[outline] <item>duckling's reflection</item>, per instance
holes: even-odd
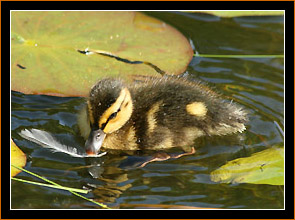
[[[113,203],[127,190],[132,187],[132,184],[128,177],[128,174],[131,169],[135,169],[142,167],[151,162],[156,161],[178,158],[185,155],[195,153],[195,148],[192,146],[190,152],[180,152],[176,149],[172,149],[164,152],[158,151],[159,152],[149,151],[133,151],[129,152],[115,151],[108,152],[108,154],[99,158],[92,158],[90,157],[86,158],[87,170],[88,174],[93,178],[99,181],[100,183],[96,185],[89,183],[88,187],[93,189],[92,193],[93,193],[96,201],[106,203]],[[217,157],[220,159],[215,164],[220,164],[234,157],[234,154],[230,154],[229,152],[242,153],[239,151],[243,151],[241,135],[231,135],[224,138],[210,139],[209,146],[215,147],[219,145],[224,146],[226,152],[228,152],[226,155]],[[197,150],[199,153],[201,149],[208,149],[208,146],[203,143],[198,142]],[[204,142],[209,141],[206,138]],[[207,154],[211,157],[213,155]]]
[[[93,177],[91,178],[100,178],[104,171],[104,165],[103,167],[104,161],[104,159],[102,158],[86,158],[86,163],[88,168],[87,169],[88,173]]]
[[[89,187],[93,187],[92,193],[94,194],[95,198],[98,202],[109,203],[114,203],[116,199],[120,197],[121,194],[133,185],[130,183],[122,184],[128,181],[128,176],[127,171],[119,167],[121,161],[127,158],[127,156],[111,155],[111,156],[99,158],[87,158],[86,161],[87,165],[91,165],[87,169],[89,174],[94,178],[103,182],[105,184],[100,186],[89,185]]]
[[[128,181],[128,170],[143,167],[148,163],[155,161],[161,161],[174,158],[177,158],[184,155],[191,154],[195,152],[194,148],[192,148],[191,152],[187,153],[171,152],[162,152],[160,151],[153,154],[150,152],[135,151],[131,152],[123,152],[117,153],[113,152],[102,157],[98,158],[92,158],[90,157],[86,158],[87,170],[91,177],[104,183],[104,185],[98,185],[88,184],[88,187],[93,188],[92,192],[95,196],[97,201],[107,203],[114,203],[118,197],[133,185]]]

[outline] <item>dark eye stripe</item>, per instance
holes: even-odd
[[[106,126],[107,122],[105,123],[103,123],[101,127],[101,130],[104,130],[105,126]]]
[[[110,120],[116,117],[118,112],[120,111],[120,109],[116,112],[112,113],[109,117],[106,122],[101,125],[101,129],[103,130],[104,129],[106,125],[109,121]]]
[[[115,118],[117,116],[117,112],[112,113],[109,117],[108,120]]]

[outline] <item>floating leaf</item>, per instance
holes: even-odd
[[[247,16],[280,16],[284,15],[284,11],[193,11],[195,12],[204,13],[213,15],[221,17],[230,17]]]
[[[231,183],[248,183],[261,184],[280,185],[284,185],[284,149],[277,147],[273,147],[266,150],[256,153],[249,157],[239,158],[229,162],[215,171],[211,172],[211,180],[216,182]]]
[[[13,141],[12,139],[11,142],[11,161],[12,165],[14,165],[20,167],[24,167],[26,163],[26,155],[17,147]],[[22,171],[18,169],[11,166],[11,177],[15,176],[16,175]]]
[[[193,52],[188,40],[177,30],[161,21],[138,12],[117,12],[81,11],[12,11],[11,16],[11,27],[12,31],[11,38],[11,48],[12,90],[18,91],[29,94],[46,94],[64,96],[87,96],[90,88],[97,80],[107,76],[118,76],[133,80],[133,75],[161,76],[152,65],[169,74],[179,74],[184,71],[192,58]],[[124,60],[145,61],[141,64],[132,64],[123,62],[116,58],[102,55],[92,51],[104,51]]]

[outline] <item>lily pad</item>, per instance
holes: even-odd
[[[26,155],[17,147],[13,141],[12,139],[11,142],[11,164],[20,167],[24,167],[26,163]],[[11,166],[11,177],[15,176],[16,175],[22,171],[18,169]]]
[[[69,11],[12,11],[11,16],[11,51],[12,89],[28,94],[43,94],[65,96],[87,96],[90,87],[98,80],[104,77],[119,76],[128,79],[134,79],[134,75],[158,76],[161,75],[150,66],[154,65],[168,74],[179,74],[184,71],[192,58],[193,51],[187,39],[179,32],[168,24],[139,12],[131,12]],[[103,51],[126,60],[145,61],[141,64],[130,64],[108,56],[102,55],[94,51]],[[144,64],[149,63],[153,65]]]
[[[284,15],[284,11],[194,11],[196,12],[209,14],[221,17],[231,17],[248,16],[282,16]]]
[[[261,184],[280,185],[284,185],[284,149],[280,147],[273,147],[266,150],[256,153],[249,157],[239,158],[229,162],[215,171],[211,172],[211,180],[215,182],[230,183],[246,183]]]

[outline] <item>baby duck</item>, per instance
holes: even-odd
[[[87,154],[94,155],[98,153],[101,148],[105,150],[163,150],[174,147],[181,147],[184,151],[188,151],[187,147],[193,144],[196,138],[206,135],[225,135],[244,131],[247,120],[246,112],[242,108],[231,102],[226,101],[203,84],[199,82],[193,82],[181,77],[165,76],[161,78],[146,78],[143,82],[135,83],[129,83],[117,78],[106,78],[99,81],[92,87],[85,106],[80,113],[78,119],[78,123],[82,136],[87,140],[85,146]]]

